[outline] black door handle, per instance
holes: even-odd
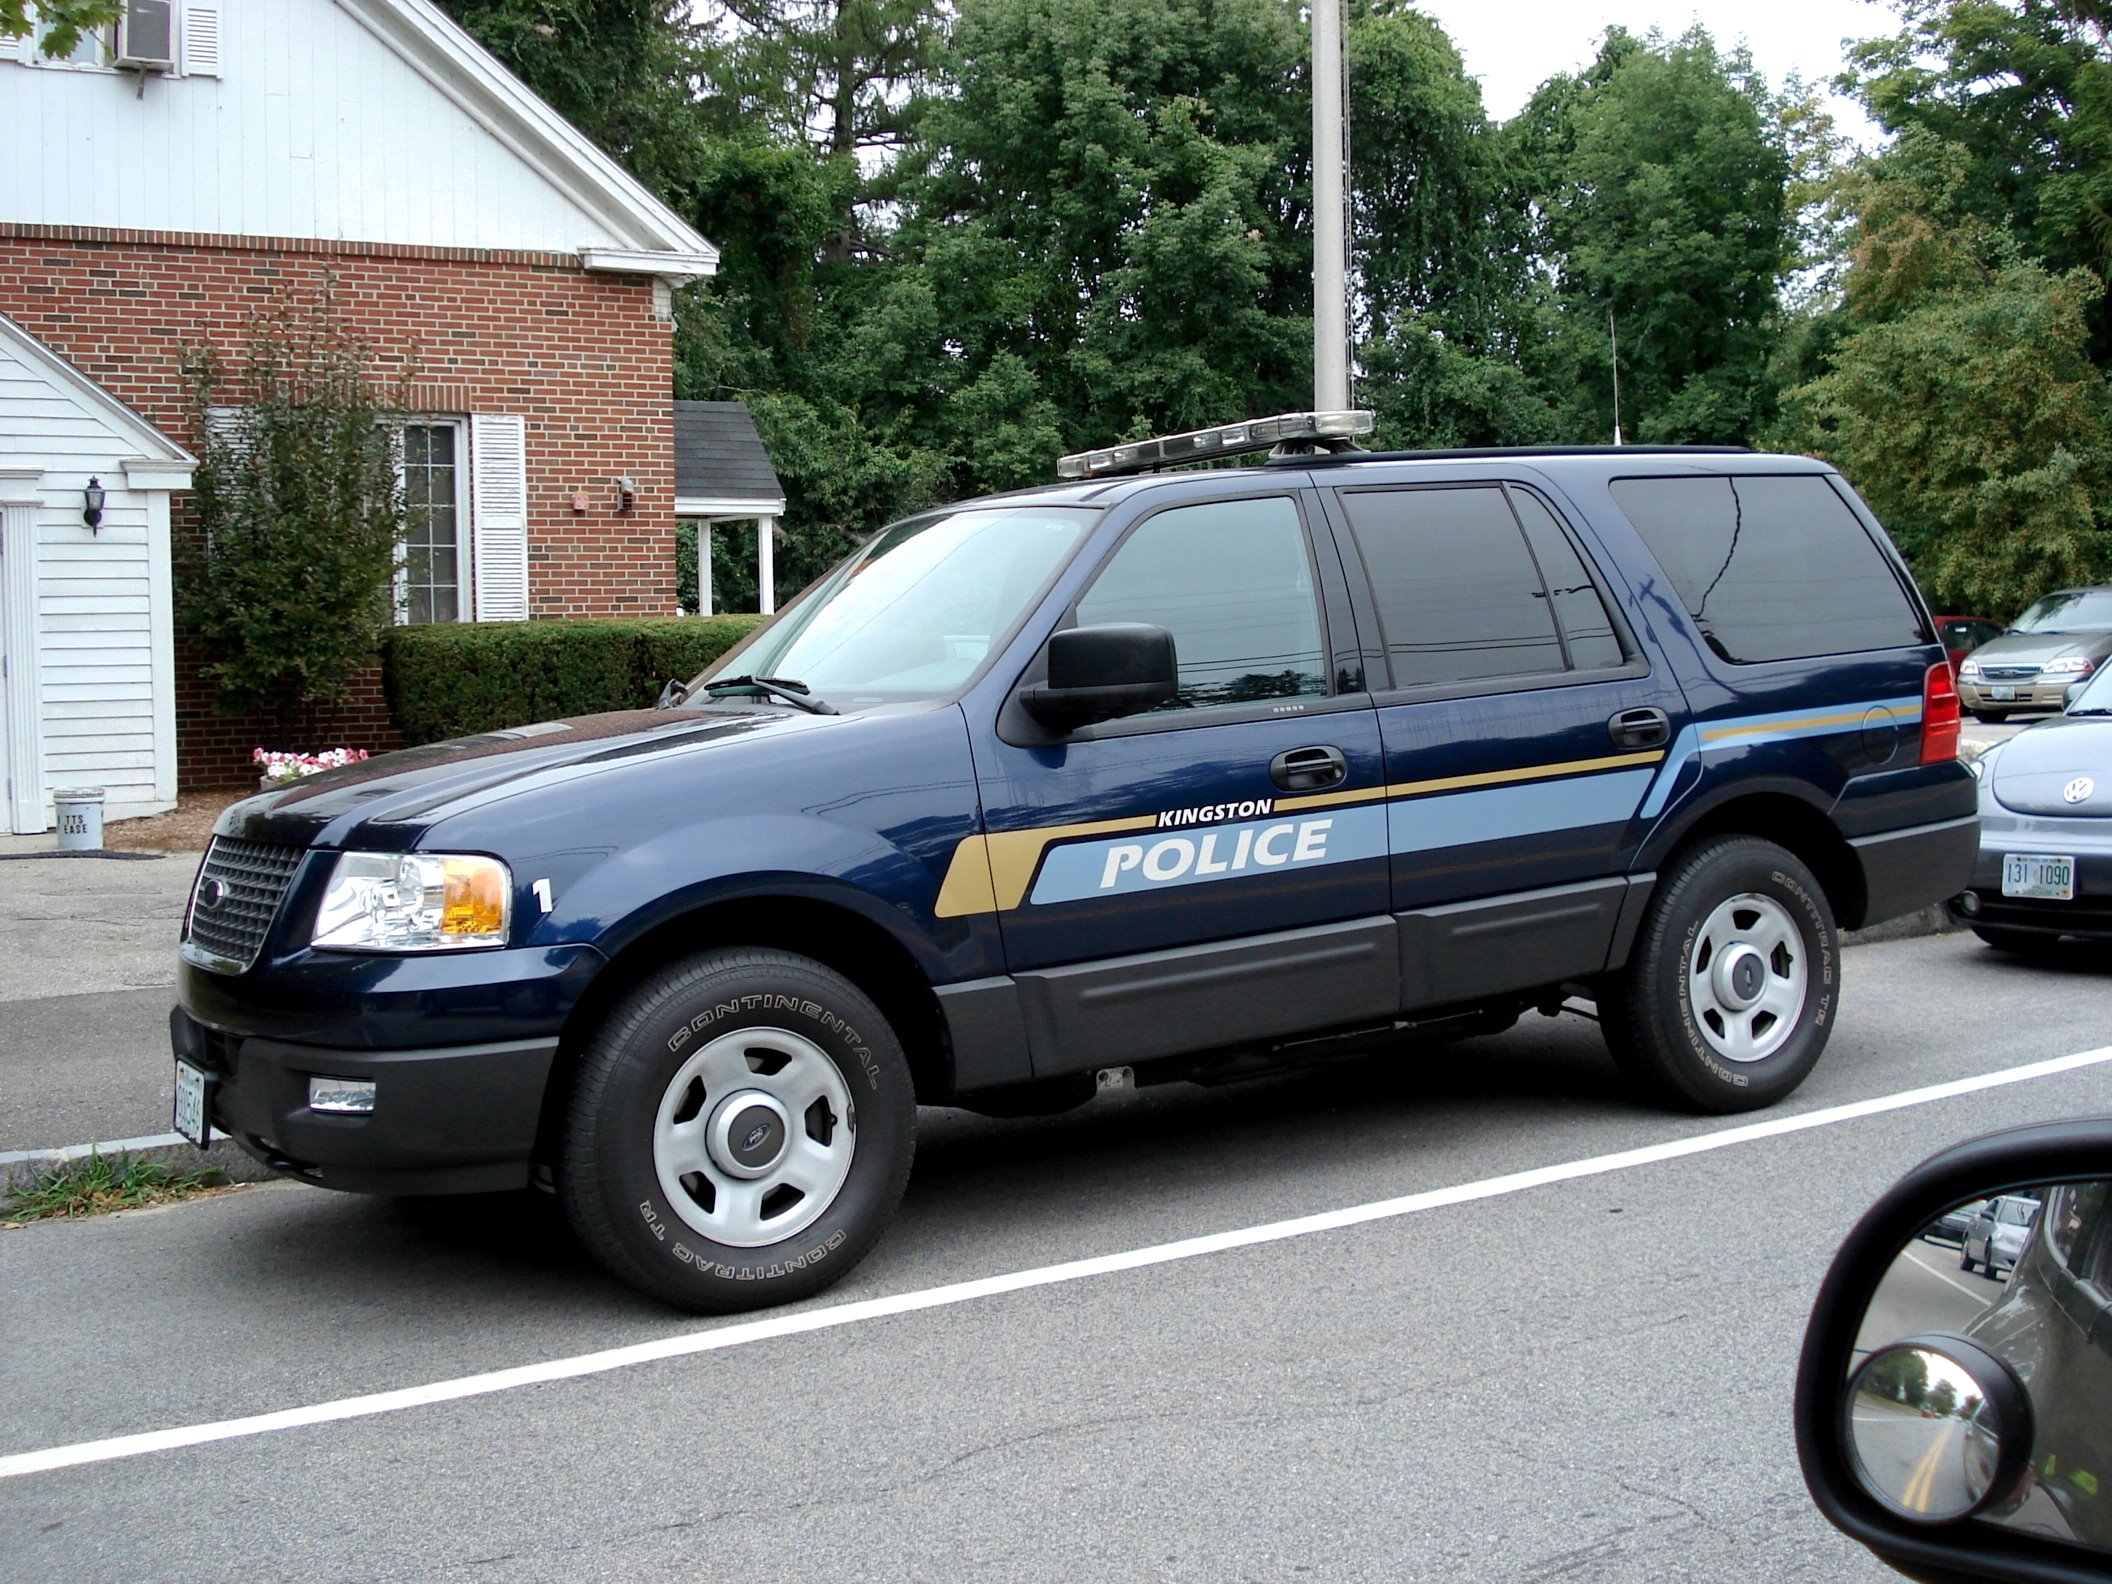
[[[1655,708],[1638,708],[1619,712],[1608,721],[1609,736],[1616,747],[1635,749],[1659,746],[1668,741],[1670,734],[1669,720],[1664,712]]]
[[[1347,779],[1347,758],[1337,749],[1325,745],[1280,752],[1270,763],[1271,780],[1283,791],[1310,791],[1332,787]]]

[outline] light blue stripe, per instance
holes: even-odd
[[[1892,712],[1894,726],[1906,727],[1921,720],[1923,701],[1918,695],[1692,723],[1684,728],[1668,753],[1639,812],[1642,818],[1655,818],[1666,805],[1685,766],[1697,756],[1705,761],[1709,753],[1862,730],[1861,722],[1807,726],[1789,724],[1820,714],[1834,715],[1881,710]],[[1702,742],[1701,731],[1738,730],[1739,736]]]
[[[1231,824],[1142,831],[1114,838],[1074,843],[1052,849],[1028,898],[1035,905],[1169,889],[1255,875],[1278,874],[1385,856],[1387,819],[1384,805],[1374,804]]]
[[[1395,853],[1419,852],[1628,821],[1652,776],[1652,771],[1638,770],[1408,799],[1390,804],[1390,850]]]

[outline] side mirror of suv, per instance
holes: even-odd
[[[1799,1457],[1810,1492],[1829,1521],[1910,1578],[1968,1581],[2104,1580],[2112,1548],[2112,1300],[2100,1284],[2112,1253],[2112,1119],[2041,1124],[1968,1141],[1923,1162],[1883,1196],[1848,1236],[1816,1301],[1800,1363],[1794,1410]],[[1985,1198],[1956,1270],[1931,1241],[1950,1237],[1945,1223],[1969,1200]],[[2020,1199],[2040,1207],[2003,1249],[2007,1268],[1997,1268],[1999,1213]]]
[[[1047,646],[1047,681],[1021,689],[1021,705],[1039,722],[1053,730],[1064,731],[1149,710],[1176,697],[1177,666],[1174,640],[1168,629],[1150,624],[1121,623],[1075,628],[1053,634]]]

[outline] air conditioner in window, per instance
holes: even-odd
[[[172,0],[124,0],[117,28],[115,66],[143,71],[166,72],[174,68],[174,24]]]

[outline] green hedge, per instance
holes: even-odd
[[[383,644],[383,680],[391,716],[410,746],[545,720],[651,705],[667,679],[693,677],[765,619],[753,614],[697,618],[589,619],[480,624],[454,623],[391,628]]]

